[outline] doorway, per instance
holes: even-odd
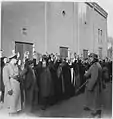
[[[88,58],[88,50],[84,49],[83,50],[83,57],[84,59]]]
[[[21,42],[15,41],[15,49],[16,53],[19,52],[20,54],[20,58],[18,58],[22,61],[24,57],[24,54],[27,50],[29,53],[29,58],[32,59],[33,57],[33,43]]]
[[[60,56],[61,58],[65,58],[68,57],[68,47],[60,47]]]
[[[102,59],[102,47],[99,47],[98,51],[99,49],[98,53],[99,51],[99,58]]]

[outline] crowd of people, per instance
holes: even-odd
[[[101,83],[103,88],[105,88],[107,82],[113,81],[112,80],[112,61],[108,60],[107,58],[103,60],[98,59],[98,56],[94,53],[84,60],[77,57],[76,52],[73,59],[65,58],[61,58],[60,56],[52,54],[42,55],[38,61],[35,60],[37,59],[30,60],[29,58],[29,54],[25,55],[22,61],[19,60],[19,56],[17,54],[13,54],[13,55],[7,58],[8,57],[2,57],[1,60],[1,80],[0,78],[1,101],[4,102],[4,106],[8,111],[9,114],[14,114],[23,110],[30,112],[37,108],[43,109],[44,110],[49,106],[55,104],[60,101],[71,97],[77,95],[75,94],[84,93],[86,89],[88,96],[93,96],[92,95],[92,87],[97,80],[97,77],[101,77],[99,78],[103,81],[98,83],[100,84]],[[85,110],[89,109],[89,105],[84,108]],[[89,83],[85,83],[89,80],[86,79],[90,79]],[[97,69],[99,69],[99,73],[95,72],[98,71]],[[94,77],[92,82],[91,78]],[[93,60],[90,60],[92,56]],[[88,91],[91,91],[89,95]],[[96,88],[96,92],[98,92],[97,90]],[[96,85],[98,84],[97,82]]]

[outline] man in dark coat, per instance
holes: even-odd
[[[2,67],[1,66],[2,62],[0,57],[0,103],[2,100],[2,96],[3,92],[2,87]]]
[[[87,71],[89,69],[90,65],[88,61],[88,57],[87,59],[86,57],[84,65],[85,67],[85,71]]]
[[[61,61],[57,59],[54,64],[54,71],[57,73],[55,74],[56,80],[54,80],[55,82],[54,81],[55,87],[55,95],[56,101],[59,101],[61,99],[62,91],[62,84],[60,83],[62,83],[59,77],[58,76],[58,72]]]
[[[71,91],[71,72],[69,64],[65,61],[62,63],[64,64],[62,68],[63,76],[64,82],[65,96],[66,98],[70,97]]]
[[[78,62],[79,69],[80,79],[80,86],[84,84],[82,83],[85,83],[84,77],[85,69],[84,65],[82,63],[80,59]],[[80,92],[84,92],[85,88],[84,86],[83,88],[81,88]]]
[[[4,92],[5,88],[4,90],[3,76],[3,69],[5,65],[7,65],[8,60],[7,57],[1,57],[0,60],[0,88],[1,94],[0,99],[1,97],[0,101],[4,102]]]
[[[75,62],[73,64],[75,76],[75,89],[80,87],[80,77],[79,68],[80,70],[78,60],[75,60]]]
[[[38,97],[37,104],[38,102],[38,107],[39,105],[41,100],[40,99],[40,95],[39,97],[40,93],[40,85],[39,84],[41,72],[42,67],[42,63],[43,62],[39,61],[34,68],[35,73],[36,77],[36,83],[38,87],[38,89],[39,89],[37,93]]]
[[[92,116],[101,115],[101,108],[100,97],[102,89],[102,68],[98,61],[98,56],[96,54],[92,53],[90,56],[90,57],[92,64],[88,71],[85,73],[85,77],[88,79],[88,83],[86,85],[86,98],[87,102],[86,107],[83,108],[86,110],[90,110],[92,111],[91,115],[92,113]]]
[[[24,68],[20,73],[20,76],[25,76],[24,83],[25,97],[25,107],[26,111],[30,112],[29,111],[31,112],[33,108],[34,93],[35,88],[37,90],[38,87],[36,83],[36,77],[32,67],[33,67],[33,61],[27,60],[26,60]]]
[[[108,66],[109,73],[110,81],[112,81],[112,61],[109,61]]]
[[[64,84],[63,71],[62,72],[63,63],[61,62],[58,67],[57,71],[58,81],[58,89],[57,87],[58,90],[59,100],[62,100],[63,98],[63,96],[65,92]]]
[[[58,79],[57,74],[57,69],[55,67],[55,60],[53,59],[52,58],[49,62],[48,66],[51,73],[52,82],[54,90],[54,95],[55,96],[51,97],[50,102],[50,104],[54,104],[57,100],[58,101],[57,88],[58,82],[57,84]]]
[[[48,62],[46,57],[44,54],[43,58],[41,70],[40,74],[39,83],[40,96],[42,107],[42,109],[47,109],[45,108],[49,105],[48,104],[50,97],[52,97],[54,94],[54,92],[52,80],[50,71],[48,67]]]

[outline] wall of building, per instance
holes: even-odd
[[[81,12],[80,11],[78,15],[79,19],[79,23],[78,21],[79,27],[78,25],[79,35],[79,51],[80,51],[79,53],[80,55],[83,54],[83,49],[90,50],[88,51],[93,52],[93,36],[94,38],[93,34],[94,30],[93,32],[93,15],[92,10],[87,4],[83,3],[78,3],[79,8]]]
[[[59,48],[60,46],[71,47],[72,49],[73,45],[73,4],[71,3],[64,3],[59,2],[55,3],[48,3],[47,10],[48,10],[47,15],[47,20],[48,26],[47,33],[48,31],[47,36],[48,42],[47,44],[49,53],[50,52],[54,52],[59,51]],[[65,11],[65,15],[63,16],[62,12],[63,10]]]
[[[47,48],[49,52],[57,52],[57,53],[59,52],[59,48],[60,46],[67,47],[72,51],[76,51],[77,43],[76,45],[77,35],[77,26],[76,22],[77,22],[75,18],[74,20],[74,12],[78,11],[77,10],[77,9],[76,5],[77,6],[75,3],[75,10],[74,7],[74,3],[70,2],[57,2],[57,3],[55,2],[51,3],[51,2],[47,4]],[[62,14],[62,11],[65,11],[65,15]],[[75,14],[76,16],[78,15],[76,14]],[[75,21],[75,25],[74,23]]]
[[[72,52],[72,53],[76,52],[80,55],[81,54],[83,54],[83,49],[86,49],[92,52],[98,53],[98,46],[99,48],[98,39],[98,29],[102,29],[103,33],[102,40],[103,40],[102,44],[100,44],[103,48],[103,55],[104,57],[107,53],[106,47],[107,29],[107,20],[95,11],[88,5],[85,3],[60,2],[49,2],[46,4],[43,2],[3,2],[2,5],[2,33],[1,31],[2,37],[2,48],[4,51],[4,55],[9,56],[14,48],[15,47],[14,42],[15,41],[19,41],[35,43],[35,47],[36,51],[40,53],[44,53],[46,48],[49,53],[53,52],[54,53],[59,53],[59,48],[60,46],[69,47],[69,48]],[[26,34],[23,34],[22,29],[26,27]],[[65,11],[65,15],[63,17],[62,11]]]
[[[95,12],[94,17],[95,15],[94,19],[95,29],[94,27],[95,33],[94,31],[95,35],[94,33],[95,37],[95,42],[94,47],[95,51],[99,52],[98,51],[98,48],[101,47],[102,47],[102,57],[103,59],[106,55],[107,57],[107,19],[106,19],[98,13],[95,11],[94,14]],[[101,29],[102,31],[102,43],[99,43],[98,36],[98,29]]]
[[[86,10],[86,11],[82,16],[81,18],[79,13],[78,16],[79,14],[79,29],[78,27],[79,31],[79,47],[80,53],[78,54],[82,54],[83,53],[83,49],[86,49],[90,51],[90,52],[94,52],[98,54],[99,51],[98,50],[99,47],[102,47],[102,53],[103,59],[107,54],[107,45],[106,47],[107,41],[107,19],[106,19],[96,11],[88,5],[84,3],[80,3],[78,3],[79,7],[81,7],[81,5],[80,4],[82,4],[82,6],[85,12],[85,8]],[[99,43],[98,38],[98,29],[101,29],[102,31],[102,43]]]
[[[25,2],[7,2],[3,2],[2,5],[2,48],[4,51],[4,55],[7,56],[11,55],[11,52],[13,48],[14,50],[14,45],[13,41],[21,41],[35,43],[36,49],[39,52],[44,52],[44,48],[45,38],[44,38],[45,33],[44,26],[45,28],[44,22],[45,24],[44,19],[45,15],[44,14],[44,2],[32,3],[34,2],[29,3],[31,2],[23,3]],[[26,28],[27,29],[27,33],[25,36],[22,32],[22,28]]]

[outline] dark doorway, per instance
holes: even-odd
[[[99,53],[99,58],[102,59],[102,48],[100,46],[98,50],[100,51],[98,51]]]
[[[88,50],[84,49],[83,50],[83,57],[84,59],[88,58]]]
[[[29,51],[29,58],[32,59],[33,57],[33,52],[32,54],[33,50],[33,43],[21,42],[15,41],[15,49],[16,53],[19,52],[20,54],[20,60],[23,60],[24,54],[26,51]]]
[[[68,57],[68,47],[60,47],[60,54],[61,58],[65,58]]]

